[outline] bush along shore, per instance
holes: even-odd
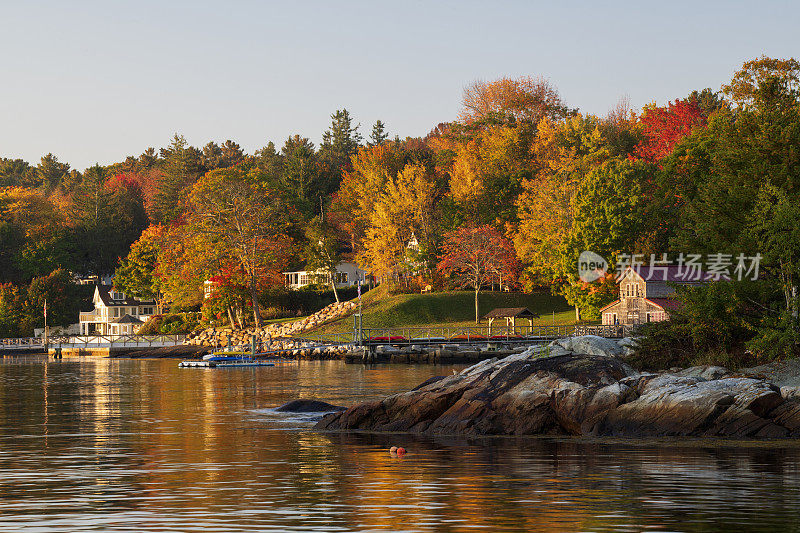
[[[775,438],[800,436],[800,387],[783,386],[747,372],[734,374],[721,367],[703,366],[658,373],[639,372],[624,362],[632,350],[632,339],[617,341],[593,336],[562,339],[502,358],[483,361],[452,375],[432,378],[410,391],[353,406],[342,412],[326,415],[315,427],[320,430],[352,430],[472,435],[560,435],[646,437],[679,436],[725,436],[741,438]]]

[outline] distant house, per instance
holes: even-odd
[[[643,266],[639,267],[628,267],[618,280],[620,296],[619,300],[600,309],[603,325],[633,325],[668,320],[670,312],[675,310],[679,304],[674,298],[675,290],[669,285],[700,285],[706,283],[701,272],[696,272],[689,276],[679,266],[670,266],[656,267]]]
[[[156,305],[155,301],[144,301],[129,297],[123,293],[113,290],[112,285],[96,285],[93,298],[94,311],[80,312],[79,320],[80,326],[80,334],[85,335],[95,334],[102,335],[120,335],[137,333],[142,324],[155,313]]]
[[[317,283],[329,285],[331,282],[330,274],[326,272],[302,270],[300,271],[283,272],[286,286],[293,289],[298,289],[308,285]],[[368,272],[358,267],[355,263],[349,262],[342,262],[336,266],[335,283],[337,288],[352,286],[357,284],[360,280],[363,284],[367,279]]]

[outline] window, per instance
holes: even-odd
[[[152,315],[153,313],[153,307],[143,307],[142,310],[141,315]]]
[[[119,317],[119,308],[114,307],[112,313],[112,317],[115,318]]]
[[[112,290],[110,294],[111,299],[114,300],[124,300],[124,293],[117,292]]]
[[[336,275],[336,283],[339,284],[346,284],[348,281],[348,274],[345,272],[337,272]]]

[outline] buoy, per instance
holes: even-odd
[[[389,450],[389,451],[391,454],[395,454],[397,452],[398,448],[396,446],[392,446]]]
[[[400,447],[398,447],[396,451],[397,455],[400,456],[404,455],[406,454],[406,450],[404,448]]]

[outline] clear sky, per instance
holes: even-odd
[[[491,79],[505,75],[542,75],[556,85],[569,106],[603,115],[624,95],[636,110],[652,100],[661,104],[707,86],[717,90],[746,60],[764,54],[776,57],[800,56],[800,1],[591,2],[477,1],[235,1],[3,1],[0,16],[0,53],[2,57],[0,95],[0,156],[23,158],[35,164],[48,151],[81,170],[92,163],[108,164],[140,153],[149,146],[164,147],[175,131],[197,146],[233,138],[249,153],[273,140],[279,148],[289,134],[299,133],[318,143],[332,112],[346,106],[367,135],[376,118],[385,121],[391,136],[422,136],[440,122],[455,119],[463,87],[475,79]]]

